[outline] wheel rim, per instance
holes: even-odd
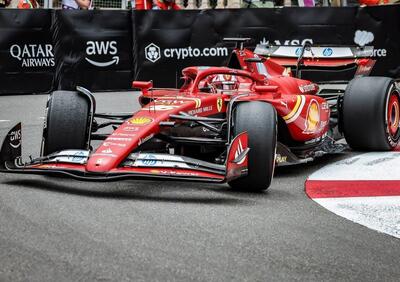
[[[400,103],[398,95],[396,92],[392,92],[390,95],[388,102],[387,109],[387,125],[389,134],[394,138],[397,137],[397,134],[399,130],[400,114]]]

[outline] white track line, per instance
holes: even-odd
[[[359,155],[328,165],[309,176],[308,180],[400,180],[400,174],[398,168],[400,164],[400,152],[396,151],[390,152],[372,152]]]
[[[347,219],[377,231],[385,233],[395,237],[400,238],[400,196],[393,196],[391,197],[367,197],[345,198],[325,198],[315,199],[313,200],[332,212]]]
[[[399,171],[400,163],[400,151],[393,151],[391,152],[373,152],[357,155],[328,165],[310,175],[305,185],[307,195],[313,200],[330,211],[340,216],[374,230],[388,234],[395,237],[400,238],[400,175]]]

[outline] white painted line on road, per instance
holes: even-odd
[[[374,152],[358,155],[326,166],[310,175],[305,184],[305,190],[307,195],[313,200],[325,208],[334,213],[347,219],[375,230],[400,238],[400,175],[399,171],[400,163],[400,152],[398,150],[390,152]]]
[[[346,159],[337,162],[326,166],[309,176],[308,180],[328,180],[332,181],[345,180],[400,180],[400,175],[397,168],[400,163],[400,152],[392,151],[394,152],[373,152],[359,155]]]
[[[0,122],[10,122],[10,120],[0,120]]]
[[[363,197],[341,198],[315,198],[314,201],[334,213],[345,218],[370,228],[390,235],[395,237],[400,238],[400,196],[384,196],[380,197]]]

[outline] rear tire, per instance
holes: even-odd
[[[387,151],[392,149],[397,146],[400,135],[399,125],[400,117],[400,97],[393,80],[386,77],[360,77],[352,80],[347,87],[344,95],[342,111],[343,113],[343,129],[345,138],[350,147],[357,150],[376,151]]]
[[[89,121],[90,108],[89,103],[85,98],[74,91],[54,91],[51,95],[47,105],[47,114],[46,121],[43,132],[43,140],[42,155],[48,155],[54,152],[69,149],[85,149],[87,145],[87,136]]]
[[[275,165],[275,159],[277,132],[277,120],[275,108],[271,105],[267,103],[255,101],[256,102],[244,102],[237,105],[233,115],[233,137],[243,132],[247,131],[248,135],[248,145],[250,149],[248,156],[248,175],[234,180],[228,183],[233,189],[251,191],[261,191],[266,190],[270,186],[273,176]]]

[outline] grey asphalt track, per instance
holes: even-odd
[[[307,176],[318,168],[344,156],[330,156],[308,165],[279,169],[272,185],[267,193],[251,194],[231,192],[226,185],[201,184],[197,183],[130,181],[108,183],[90,183],[39,176],[0,174],[0,281],[363,281],[400,281],[400,240],[368,229],[333,214],[308,199],[303,190],[304,182]],[[19,120],[23,120],[23,156],[38,156],[46,95],[30,96],[0,96],[0,138]],[[98,111],[130,111],[138,107],[134,93],[97,93]]]

